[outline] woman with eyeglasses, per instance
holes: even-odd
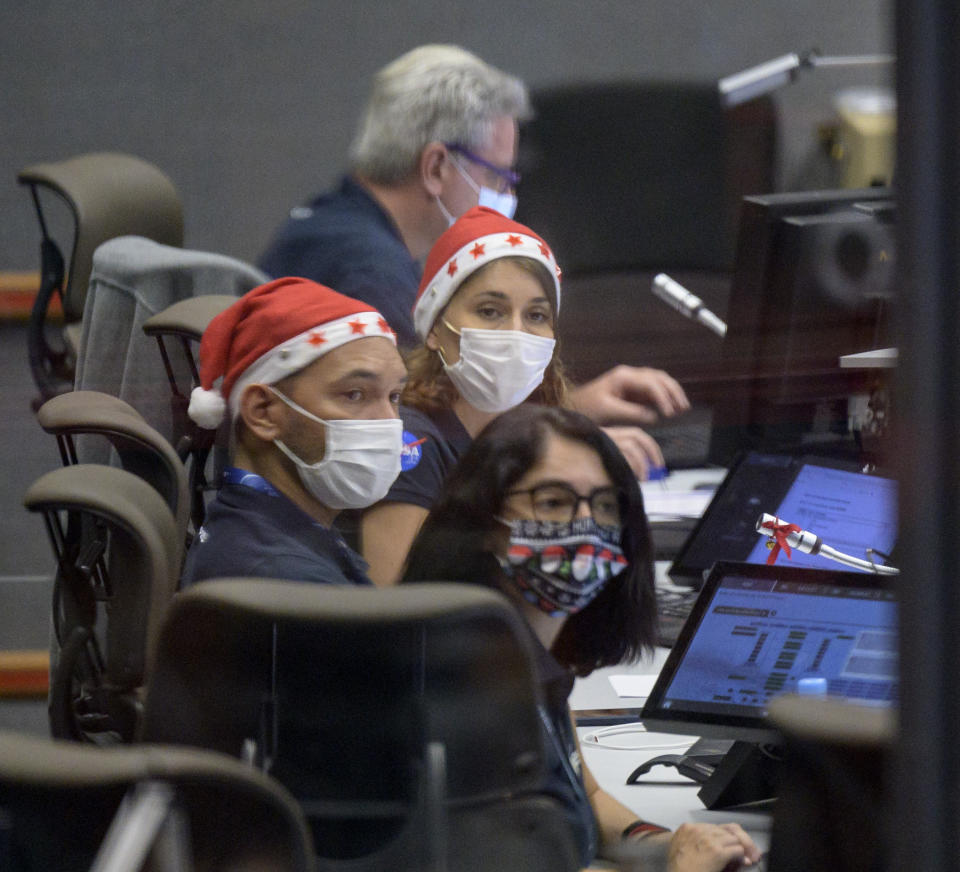
[[[380,585],[396,583],[412,540],[434,502],[450,470],[483,426],[502,412],[527,401],[553,406],[569,406],[568,390],[556,349],[556,332],[560,301],[560,270],[547,243],[532,230],[491,209],[476,206],[460,218],[440,237],[428,256],[414,312],[414,325],[422,344],[407,357],[409,378],[401,400],[405,447],[400,475],[384,500],[363,513],[359,528],[359,549],[369,564],[369,576]],[[649,466],[664,464],[656,442],[638,427],[620,427],[609,430],[640,478]]]
[[[632,662],[653,649],[655,630],[652,547],[637,479],[614,442],[584,416],[568,410],[525,404],[501,415],[485,427],[462,457],[412,545],[403,582],[461,581],[499,589],[516,606],[531,631],[542,690],[541,719],[549,773],[545,790],[560,802],[577,837],[584,867],[622,839],[661,841],[671,872],[712,872],[756,862],[761,854],[739,825],[685,824],[673,833],[640,819],[599,787],[586,767],[577,767],[579,748],[567,702],[575,676],[584,676],[601,667]]]

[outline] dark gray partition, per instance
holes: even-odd
[[[277,0],[203,0],[195,3],[146,0],[126,4],[102,0],[73,4],[55,0],[3,4],[0,13],[0,109],[5,134],[0,142],[0,270],[36,269],[39,234],[27,195],[13,178],[20,166],[91,150],[124,150],[158,164],[184,193],[187,246],[254,261],[289,207],[331,182],[341,170],[363,96],[376,69],[408,49],[423,42],[456,42],[536,86],[575,81],[645,78],[713,80],[787,52],[866,53],[890,50],[890,0],[765,0],[760,4],[735,0],[602,0],[596,3],[417,0]],[[776,97],[785,123],[781,189],[795,189],[809,171],[818,123],[832,117],[831,95],[844,86],[888,79],[889,72],[821,70],[806,75]]]
[[[960,659],[956,636],[960,605],[955,546],[960,510],[958,503],[960,417],[957,413],[960,305],[960,168],[957,157],[960,140],[960,61],[956,52],[960,23],[955,0],[901,0],[897,5],[897,33],[899,110],[898,225],[900,252],[900,362],[897,374],[898,461],[901,469],[902,564],[901,589],[901,741],[897,746],[887,827],[896,848],[887,869],[957,870],[960,866],[957,848],[960,825],[960,797],[955,785],[960,755],[955,733],[960,719],[960,689],[956,680]]]

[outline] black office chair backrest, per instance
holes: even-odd
[[[198,426],[188,415],[191,390],[200,384],[197,348],[210,321],[235,301],[236,297],[223,294],[205,294],[179,301],[150,317],[143,324],[143,333],[156,339],[171,393],[172,437],[178,455],[187,467],[191,500],[191,514],[194,530],[198,530],[205,519],[206,497],[216,489],[217,481],[227,460],[229,449],[229,420],[225,420],[215,432]],[[184,367],[189,374],[189,379],[183,375]]]
[[[170,855],[197,872],[234,872],[260,870],[307,872],[313,868],[312,846],[303,816],[293,798],[275,780],[235,760],[209,751],[149,745],[130,747],[101,748],[6,732],[0,734],[0,867],[6,872],[82,872],[95,868],[135,871],[141,868],[167,872],[171,867],[152,855],[154,865],[139,865],[138,846],[142,839],[148,849],[163,842]]]
[[[106,240],[125,234],[136,234],[178,247],[183,241],[182,205],[176,189],[168,177],[152,164],[132,155],[110,152],[98,152],[75,156],[61,161],[34,164],[18,172],[18,181],[30,188],[41,230],[41,285],[31,313],[28,331],[31,367],[43,400],[70,387],[73,380],[73,360],[78,334],[71,328],[82,320],[95,249]],[[51,192],[66,204],[72,217],[73,234],[69,250],[56,241],[44,213],[42,192]],[[47,332],[51,314],[51,304],[58,295],[62,304],[63,318],[71,334],[65,348],[48,342]]]
[[[142,689],[163,614],[177,587],[183,547],[182,535],[167,504],[152,486],[138,476],[114,467],[83,464],[67,466],[47,473],[32,484],[23,498],[27,509],[43,514],[57,563],[53,625],[57,642],[51,664],[50,718],[52,734],[59,738],[132,741],[139,721]]]
[[[729,111],[722,109],[714,82],[624,81],[564,85],[540,89],[531,94],[535,116],[522,130],[518,218],[549,240],[566,275],[635,268],[731,269],[739,204],[743,195],[767,192],[772,188],[776,126],[771,103],[761,99]]]
[[[650,81],[639,80],[572,84],[536,89],[531,98],[536,116],[521,131],[518,219],[542,235],[553,248],[564,275],[559,331],[565,365],[576,379],[588,379],[618,363],[660,367],[680,376],[710,371],[719,359],[720,339],[682,317],[651,294],[651,281],[656,272],[667,271],[701,297],[721,318],[725,317],[740,202],[744,195],[769,192],[774,184],[777,124],[772,101],[764,97],[731,110],[722,109],[714,82]]]
[[[448,859],[450,869],[512,868],[558,870],[576,867],[576,854],[558,806],[538,792],[543,780],[543,749],[536,707],[537,692],[528,637],[513,607],[492,591],[465,585],[413,585],[384,590],[249,579],[203,582],[178,595],[164,623],[146,702],[143,736],[145,740],[189,744],[256,758],[299,799],[311,823],[321,869],[437,868]]]
[[[181,300],[147,318],[142,325],[143,332],[157,341],[160,355],[171,392],[174,422],[173,442],[181,458],[189,449],[189,443],[196,439],[195,426],[187,414],[191,390],[199,384],[199,366],[197,348],[210,321],[236,301],[237,297],[224,294],[203,294]],[[187,367],[188,378],[184,378],[177,364],[178,360]]]

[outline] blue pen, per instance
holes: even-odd
[[[669,473],[669,472],[666,466],[653,466],[648,469],[647,481],[662,481],[666,479]]]

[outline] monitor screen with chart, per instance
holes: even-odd
[[[841,569],[812,569],[789,566],[719,562],[713,566],[698,600],[643,709],[641,719],[651,730],[765,742],[774,734],[767,721],[767,705],[776,694],[800,691],[812,683],[832,697],[869,706],[891,706],[897,699],[897,606],[886,577]]]

